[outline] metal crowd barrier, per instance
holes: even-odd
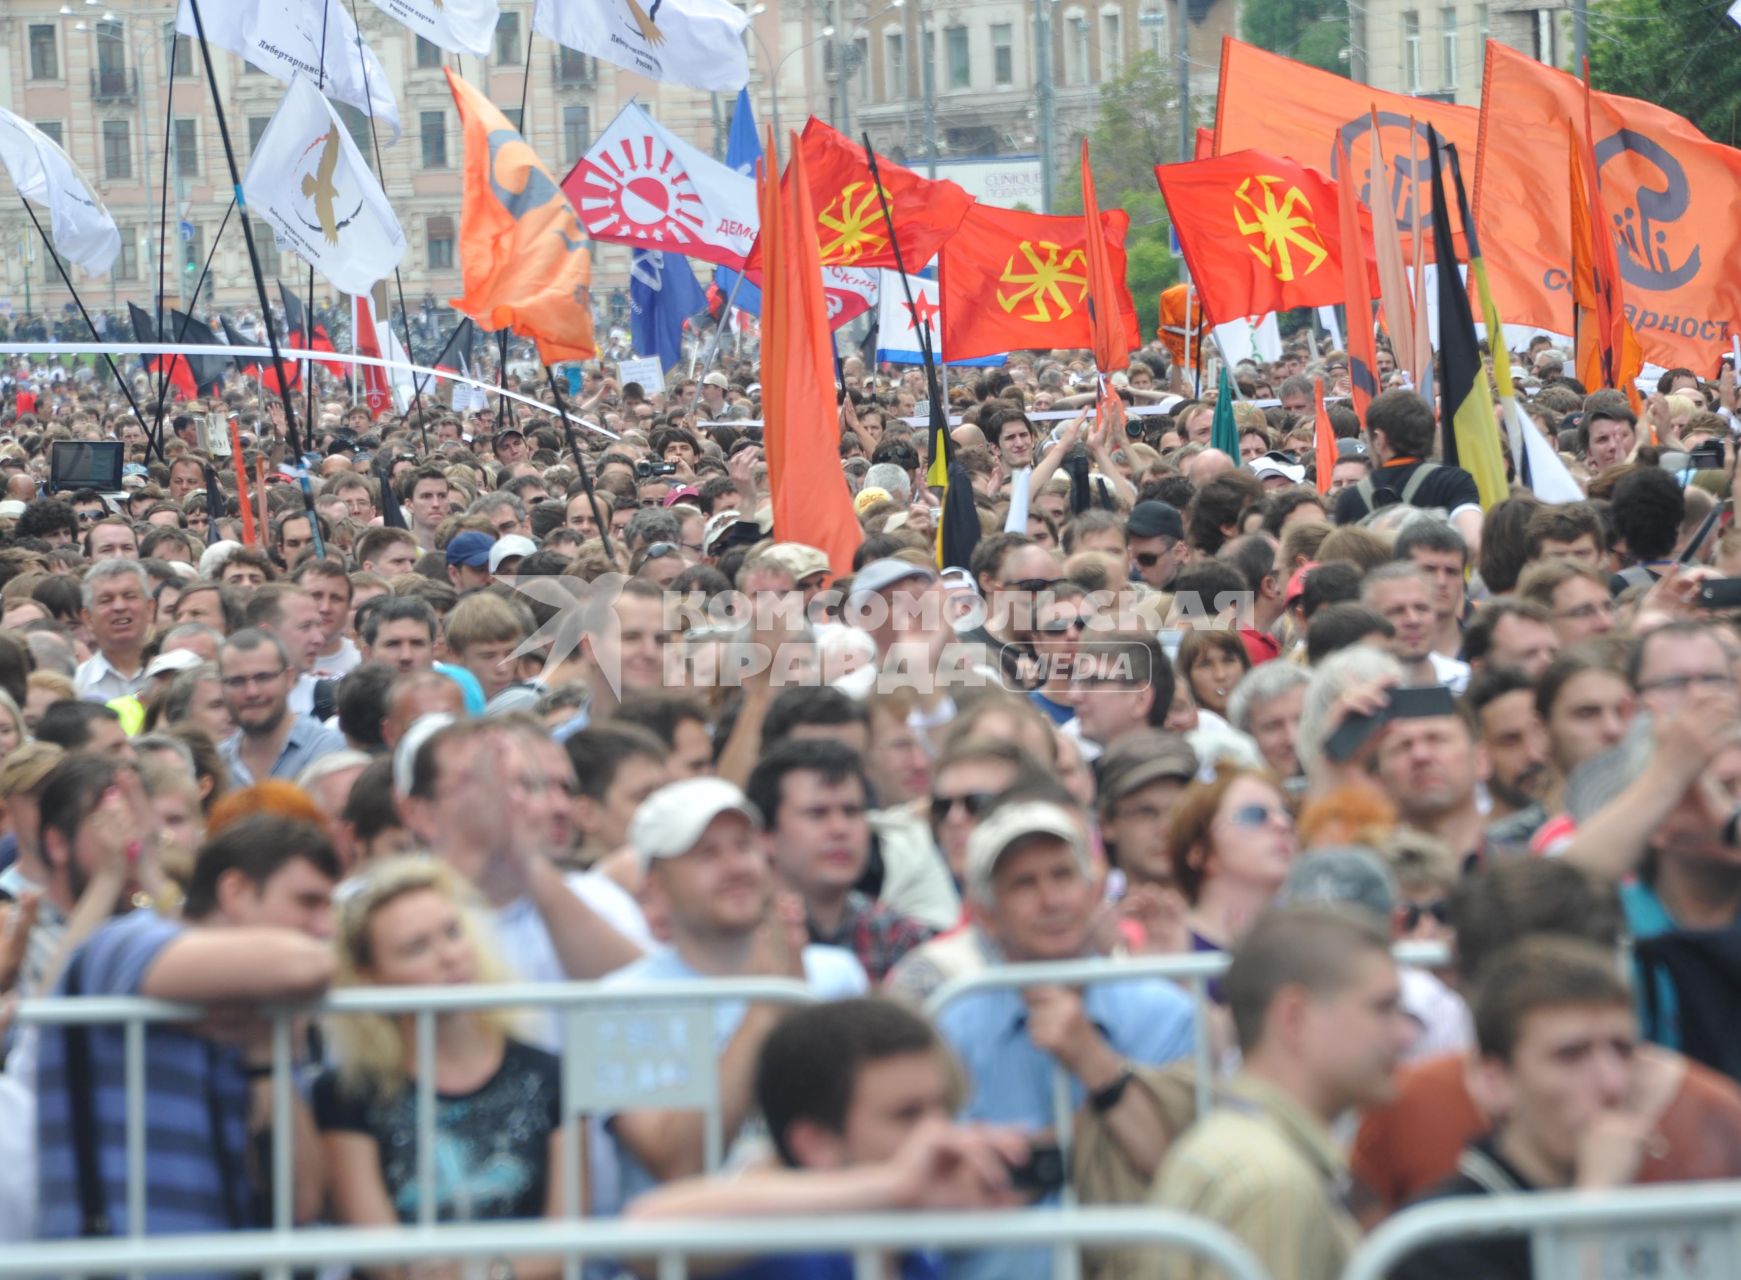
[[[1383,1223],[1356,1251],[1340,1280],[1384,1280],[1394,1268],[1423,1246],[1455,1240],[1529,1234],[1535,1280],[1632,1280],[1645,1277],[1682,1277],[1734,1275],[1741,1255],[1741,1180],[1628,1188],[1610,1192],[1560,1191],[1447,1199],[1404,1210]]]
[[[573,1121],[581,1116],[654,1109],[696,1110],[704,1114],[705,1166],[710,1172],[722,1165],[725,1147],[712,1023],[717,1005],[747,1001],[802,1005],[816,999],[804,983],[788,979],[743,978],[632,985],[581,983],[476,985],[461,987],[356,989],[333,992],[318,1004],[262,1010],[273,1022],[273,1100],[272,1177],[274,1230],[288,1234],[293,1225],[293,1023],[310,1015],[381,1014],[414,1016],[419,1228],[434,1228],[436,1211],[434,1055],[436,1014],[483,1009],[550,1008],[562,1025],[562,1168],[566,1217],[580,1219],[581,1126]],[[134,997],[81,997],[32,1000],[19,1006],[18,1021],[46,1027],[71,1024],[123,1026],[124,1042],[127,1246],[139,1253],[146,1237],[145,1096],[145,1033],[148,1023],[199,1022],[207,1013],[200,1007]],[[266,1264],[270,1274],[288,1279],[291,1264]],[[129,1255],[129,1271],[155,1270]],[[151,1237],[153,1258],[162,1237]]]
[[[657,1259],[659,1280],[686,1280],[690,1258],[781,1255],[822,1252],[851,1254],[855,1280],[882,1280],[881,1253],[892,1250],[1039,1247],[1062,1244],[1085,1248],[1127,1246],[1184,1250],[1217,1265],[1228,1280],[1269,1280],[1246,1245],[1215,1224],[1172,1211],[1147,1208],[1092,1209],[959,1214],[925,1213],[709,1221],[511,1222],[426,1228],[334,1229],[153,1237],[147,1246],[126,1239],[19,1245],[0,1252],[0,1280],[11,1277],[112,1275],[124,1269],[146,1274],[173,1271],[270,1271],[280,1274],[335,1263],[368,1268],[436,1257],[482,1264],[495,1257],[560,1257],[571,1267],[584,1257]]]

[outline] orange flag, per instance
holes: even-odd
[[[1322,379],[1314,377],[1315,413],[1315,478],[1319,494],[1328,494],[1333,471],[1338,458],[1338,444],[1325,402]]]
[[[804,153],[795,136],[785,182],[774,179],[763,164],[757,178],[763,250],[762,319],[764,445],[772,494],[775,538],[810,545],[824,552],[835,576],[849,575],[862,535],[838,456],[839,429],[834,393],[834,359],[831,331]],[[765,154],[776,155],[771,131]]]
[[[1338,138],[1346,142],[1355,174],[1366,174],[1372,166],[1372,114],[1375,109],[1391,158],[1420,151],[1430,124],[1464,156],[1475,154],[1480,118],[1475,108],[1383,91],[1229,38],[1223,40],[1216,120],[1216,155],[1256,149],[1293,159],[1335,177],[1350,170],[1339,168],[1335,158]],[[1428,255],[1432,255],[1429,166],[1422,162],[1406,170],[1398,166],[1386,175],[1381,194],[1359,193],[1369,209],[1391,208],[1400,231],[1408,234],[1416,207],[1423,209]],[[1466,250],[1459,230],[1456,243],[1460,254]],[[1411,132],[1417,141],[1413,152],[1409,146]]]
[[[498,108],[450,69],[445,72],[462,121],[465,164],[460,235],[463,296],[451,304],[486,329],[509,329],[536,342],[541,360],[546,364],[592,358],[596,352],[590,296],[591,266],[584,233],[557,182]]]
[[[1212,323],[1218,324],[1254,315],[1344,301],[1343,235],[1333,214],[1338,200],[1337,185],[1320,172],[1264,152],[1244,151],[1207,160],[1157,166],[1156,174],[1181,247]],[[1372,257],[1370,218],[1365,219],[1354,253],[1363,263]]]
[[[1092,343],[1088,306],[1087,222],[1084,218],[1009,210],[976,203],[940,253],[939,270],[945,351],[951,359],[970,359],[1017,350],[1090,347]],[[1111,210],[1101,214],[1100,222],[1113,274],[1120,286],[1117,305],[1129,350],[1141,345],[1135,306],[1126,287],[1124,241],[1130,218],[1123,210]]]
[[[1394,219],[1375,219],[1373,223],[1373,236],[1380,287],[1384,324],[1399,362],[1409,367],[1416,387],[1420,387],[1419,373],[1409,362],[1415,349],[1416,310],[1405,266],[1401,238]],[[1364,189],[1371,200],[1371,192],[1385,190],[1384,176],[1389,173],[1382,147],[1383,143],[1376,110],[1372,114],[1372,166]]]
[[[1351,255],[1344,255],[1342,267],[1347,318],[1347,333],[1351,397],[1354,410],[1364,424],[1368,404],[1378,392],[1373,314],[1369,279],[1363,263]],[[1353,182],[1338,183],[1339,234],[1345,244],[1360,235],[1360,209]],[[1349,172],[1346,146],[1339,142],[1342,172]]]
[[[813,116],[807,123],[793,154],[804,154],[821,264],[835,266],[897,269],[897,242],[900,262],[908,272],[919,272],[957,231],[975,200],[953,181],[927,179],[878,155],[877,161],[883,194],[880,198],[862,147]],[[746,259],[745,272],[760,272],[763,248],[759,237]],[[888,218],[884,217],[883,198],[888,204]],[[897,236],[888,234],[891,219]],[[784,181],[793,180],[789,165]]]
[[[1643,408],[1635,383],[1644,365],[1638,338],[1627,320],[1613,235],[1595,231],[1611,225],[1604,211],[1600,190],[1590,178],[1592,165],[1587,148],[1575,140],[1569,148],[1572,262],[1571,290],[1578,311],[1576,364],[1578,376],[1587,389],[1614,388],[1625,391],[1636,412]]]
[[[1687,120],[1651,103],[1597,91],[1590,94],[1587,125],[1582,82],[1495,42],[1489,42],[1483,89],[1483,123],[1475,186],[1476,215],[1497,306],[1505,321],[1569,333],[1572,327],[1570,198],[1558,159],[1567,144],[1567,121],[1592,150],[1626,293],[1624,304],[1646,359],[1667,366],[1711,367],[1730,346],[1741,314],[1741,151],[1711,141]]]
[[[1087,304],[1089,312],[1091,344],[1097,368],[1103,374],[1128,367],[1130,351],[1134,345],[1121,321],[1121,299],[1129,297],[1122,272],[1115,272],[1105,238],[1085,232],[1087,279]],[[1088,142],[1085,137],[1081,144],[1081,177],[1085,228],[1093,228],[1102,224],[1090,166]]]

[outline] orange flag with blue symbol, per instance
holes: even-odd
[[[596,353],[590,289],[591,266],[585,234],[557,181],[496,106],[451,70],[445,72],[461,118],[465,154],[460,240],[463,295],[451,304],[487,330],[508,329],[535,342],[544,364],[592,358]]]
[[[954,182],[924,178],[877,155],[880,195],[861,145],[812,116],[799,139],[793,156],[801,156],[815,221],[820,262],[824,266],[901,269],[913,274],[921,270],[959,229],[975,199]],[[749,253],[745,271],[759,271],[763,247],[760,237]],[[793,182],[795,168],[789,164],[783,183]]]

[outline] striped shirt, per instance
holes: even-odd
[[[1165,1160],[1150,1198],[1161,1205],[1218,1223],[1251,1248],[1271,1280],[1333,1280],[1340,1275],[1359,1237],[1359,1229],[1345,1201],[1349,1173],[1325,1126],[1279,1090],[1248,1075],[1239,1077],[1221,1089],[1217,1107],[1184,1134]],[[1158,1255],[1153,1274],[1168,1280],[1196,1280],[1220,1275],[1217,1269],[1202,1260],[1175,1252]]]
[[[245,1159],[248,1089],[237,1052],[176,1026],[151,1025],[145,1035],[144,1108],[145,1234],[231,1231],[246,1223],[250,1198]],[[80,1236],[81,1218],[67,1074],[67,1031],[59,1027],[43,1029],[37,1077],[40,1196],[39,1236],[47,1240]],[[96,1162],[113,1233],[127,1235],[125,1057],[123,1028],[115,1025],[88,1030],[92,1098],[79,1100],[91,1116]],[[77,950],[74,959],[83,995],[138,995],[145,975],[164,948],[182,934],[184,925],[140,909],[105,923]],[[69,978],[63,976],[57,992],[64,995]]]

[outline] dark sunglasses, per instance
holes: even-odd
[[[956,796],[932,796],[930,803],[931,824],[936,825],[945,820],[958,804],[964,807],[969,817],[978,818],[993,798],[993,792],[969,792]]]
[[[1164,553],[1146,552],[1138,552],[1134,557],[1139,566],[1146,568],[1153,567],[1158,563]]]
[[[1285,810],[1266,805],[1253,803],[1238,807],[1230,814],[1229,819],[1235,826],[1251,829],[1261,828],[1269,823],[1272,819],[1279,818],[1285,822],[1289,820],[1289,816]]]
[[[1059,580],[1049,579],[1027,578],[1003,584],[1005,589],[1034,593],[1053,591],[1057,586]]]
[[[1063,634],[1073,630],[1082,631],[1088,627],[1088,619],[1082,615],[1071,618],[1054,619],[1038,625],[1038,631],[1044,634]]]
[[[1449,925],[1451,914],[1449,901],[1443,898],[1424,903],[1409,902],[1402,907],[1403,928],[1407,932],[1417,928],[1424,918],[1429,915],[1440,925]]]

